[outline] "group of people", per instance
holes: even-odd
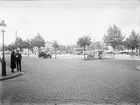
[[[11,66],[11,72],[14,72],[14,69],[17,68],[17,71],[22,71],[21,68],[21,62],[22,56],[19,52],[19,50],[16,50],[16,52],[14,51],[12,51],[11,56],[11,63],[10,68]]]

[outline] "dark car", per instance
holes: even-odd
[[[41,58],[41,57],[46,58],[52,58],[52,55],[48,53],[43,52],[39,52],[39,53],[38,57]]]
[[[130,53],[126,51],[123,51],[119,53],[122,54],[128,54],[126,55],[130,54]]]

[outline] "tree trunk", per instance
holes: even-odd
[[[139,57],[140,55],[140,48],[138,49],[139,53]]]
[[[29,55],[29,47],[28,49],[28,57]]]
[[[116,47],[114,45],[113,50],[113,60],[115,57],[115,49]]]
[[[56,48],[55,50],[55,60],[56,58]]]
[[[39,54],[39,47],[38,50],[36,54],[36,55]]]
[[[84,61],[85,59],[85,45],[84,47]]]
[[[31,48],[32,54],[33,52],[33,48]]]
[[[56,51],[55,53],[55,60],[56,58]]]
[[[128,51],[129,53],[129,49],[128,47]]]
[[[132,48],[131,56],[133,56],[133,50]]]
[[[115,52],[114,54],[115,50],[114,48],[113,51],[113,60],[115,56]]]

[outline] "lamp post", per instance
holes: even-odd
[[[3,43],[3,52],[2,65],[2,76],[6,76],[6,64],[5,59],[4,46],[4,38],[5,30],[3,29],[1,31],[3,38],[2,37]],[[4,27],[2,28],[6,27],[7,26],[4,21],[4,19],[1,24],[0,22],[0,26]]]

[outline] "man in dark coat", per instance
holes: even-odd
[[[16,58],[15,53],[16,52],[12,51],[11,56],[11,65],[10,66],[12,71],[10,72],[14,72],[14,70],[16,67]]]
[[[17,50],[16,57],[16,59],[17,71],[22,71],[21,68],[21,62],[22,56],[19,52],[19,50]]]

